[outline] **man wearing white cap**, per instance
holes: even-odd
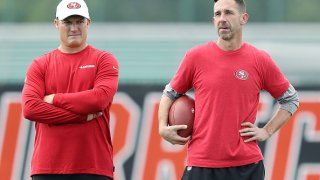
[[[54,23],[60,35],[60,44],[58,48],[33,60],[27,71],[25,82],[22,93],[22,105],[24,117],[29,120],[34,121],[36,130],[33,156],[31,164],[31,174],[32,180],[112,180],[114,170],[112,152],[113,154],[110,132],[110,117],[109,110],[114,96],[118,87],[118,62],[111,53],[97,49],[86,43],[88,28],[91,22],[87,5],[84,0],[62,0],[57,7]]]

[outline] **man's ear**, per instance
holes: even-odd
[[[58,23],[59,23],[57,18],[55,18],[53,22],[56,28],[58,29]]]
[[[241,25],[243,25],[247,23],[249,19],[249,14],[247,13],[243,13],[241,19]]]
[[[91,23],[91,19],[87,19],[87,25],[89,26]]]

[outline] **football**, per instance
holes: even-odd
[[[187,125],[187,129],[179,130],[177,134],[183,137],[187,137],[191,135],[192,133],[194,119],[195,113],[195,103],[193,98],[187,95],[183,95],[174,101],[169,111],[169,125]]]

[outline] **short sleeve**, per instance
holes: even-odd
[[[263,66],[261,67],[263,74],[263,89],[264,89],[270,93],[274,98],[277,98],[281,96],[289,87],[289,82],[281,71],[280,69],[272,59],[266,52],[263,52],[262,56]]]
[[[188,90],[192,88],[192,84],[194,75],[194,70],[193,59],[191,55],[190,55],[188,51],[182,60],[181,63],[178,68],[170,83],[170,84],[174,90],[178,92],[179,94],[183,94],[187,92]]]

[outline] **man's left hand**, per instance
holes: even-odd
[[[240,134],[240,136],[244,137],[245,136],[250,136],[250,138],[244,140],[244,142],[259,141],[264,141],[270,137],[270,136],[266,129],[262,128],[259,128],[253,124],[249,122],[245,122],[240,125],[246,128],[239,130]]]
[[[56,94],[52,94],[44,96],[43,101],[49,103],[49,104],[53,104],[53,99],[55,95]]]

